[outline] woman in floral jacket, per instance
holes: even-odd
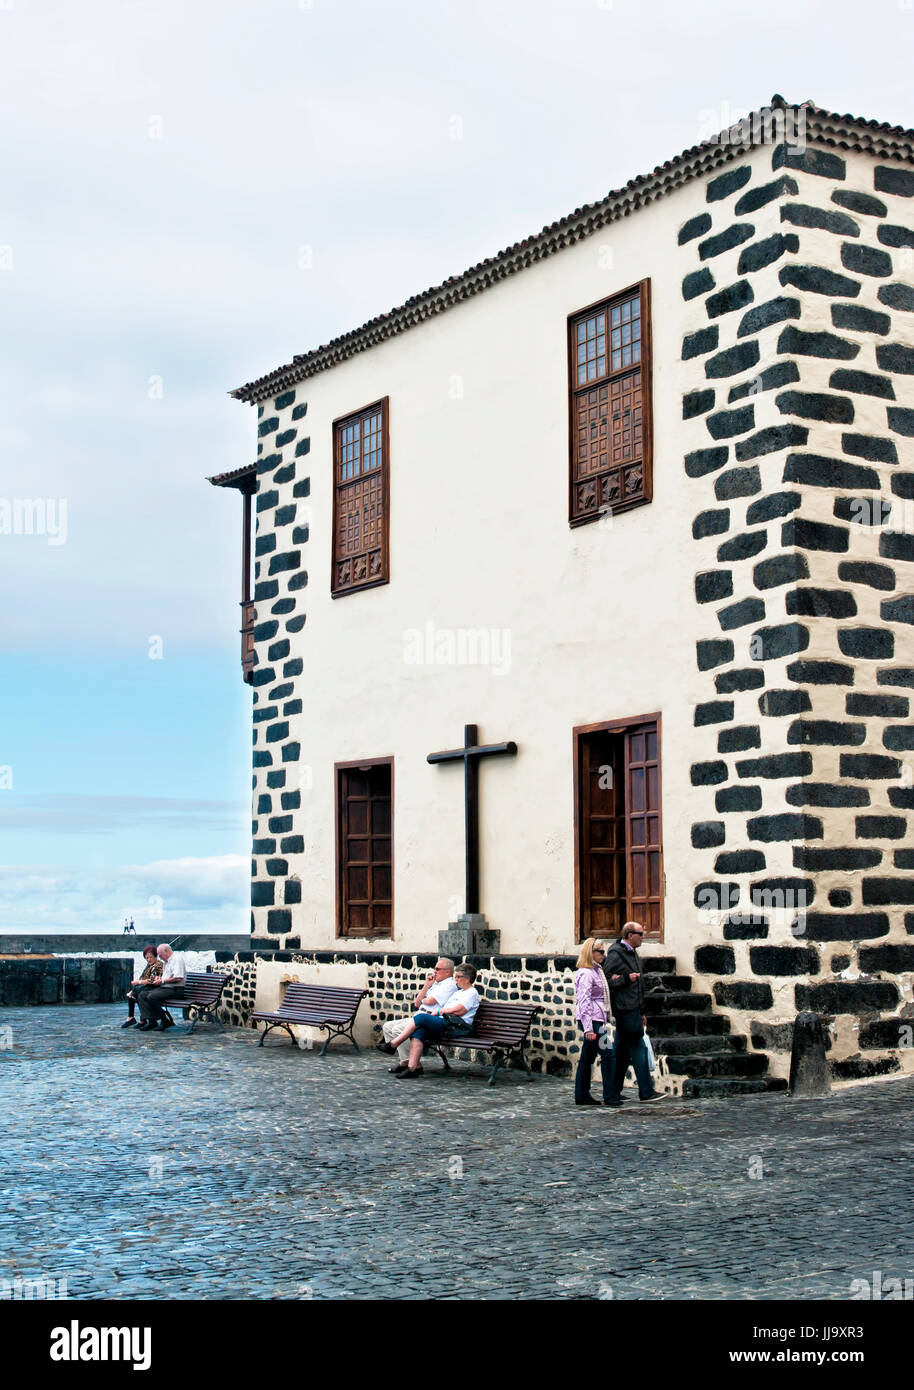
[[[600,1059],[604,1104],[612,1094],[614,1057],[614,1049],[608,1021],[609,1009],[609,989],[602,965],[606,953],[605,942],[588,938],[582,945],[574,978],[576,997],[576,1018],[582,1033],[581,1049],[575,1079],[575,1105],[599,1105],[590,1092],[593,1064],[598,1055]]]
[[[131,981],[131,989],[126,996],[128,1003],[128,1017],[120,1027],[125,1028],[136,1026],[135,1011],[136,999],[132,989],[136,986],[149,984],[161,977],[164,966],[162,961],[158,959],[157,948],[152,945],[147,945],[143,950],[145,966],[139,978]]]

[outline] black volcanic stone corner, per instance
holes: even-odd
[[[694,823],[691,828],[691,842],[693,847],[697,849],[713,848],[722,845],[725,841],[725,829],[723,821],[705,821]]]
[[[710,203],[721,200],[745,186],[751,177],[751,168],[747,163],[728,170],[709,181],[706,187],[706,201]]]
[[[889,315],[862,306],[850,304],[831,304],[831,311],[833,327],[860,332],[866,332],[884,336],[889,332],[891,321]]]
[[[689,360],[712,351],[718,346],[719,336],[719,329],[716,324],[684,336],[682,346],[682,360]]]
[[[809,428],[792,422],[780,425],[765,427],[747,438],[736,442],[735,454],[738,461],[743,462],[807,442],[809,434]],[[772,515],[780,514],[772,511]]]
[[[763,591],[809,577],[808,561],[804,555],[788,552],[761,561],[753,567],[753,580],[755,587]]]
[[[877,299],[891,308],[905,312],[914,312],[914,288],[905,284],[898,283],[881,286],[878,291]]]
[[[710,230],[713,222],[709,213],[703,213],[690,219],[683,224],[678,233],[678,244],[683,245]]]
[[[704,364],[706,378],[713,379],[728,377],[751,369],[759,362],[760,352],[757,342],[753,341],[736,345],[723,351],[708,359]],[[700,336],[696,333],[693,337]]]
[[[860,345],[827,331],[806,331],[789,324],[779,335],[777,345],[777,352],[819,358],[829,360],[854,360],[860,352]]]
[[[724,253],[750,240],[755,235],[755,228],[749,223],[732,225],[724,231],[708,238],[698,246],[699,258],[704,261]]]
[[[695,707],[693,722],[694,726],[698,727],[727,722],[734,717],[734,702],[722,700],[700,703]]]
[[[738,199],[734,207],[734,213],[739,216],[753,213],[778,198],[787,195],[796,196],[799,192],[799,186],[795,180],[785,175],[778,179],[750,190]]]
[[[696,948],[694,955],[694,962],[696,973],[710,975],[731,975],[735,973],[735,953],[732,947],[708,945]]]
[[[744,752],[752,749],[761,747],[760,727],[752,725],[742,725],[719,731],[718,739],[718,752],[723,753]]]
[[[838,553],[846,552],[849,547],[849,530],[845,527],[840,527],[804,518],[793,518],[783,523],[781,541],[785,547],[797,546],[803,549],[827,551]],[[808,573],[800,577],[808,577]]]
[[[839,189],[832,192],[832,202],[860,215],[884,218],[888,212],[887,205],[881,200],[869,194],[846,189]]]
[[[765,684],[765,676],[763,670],[743,668],[719,673],[715,678],[715,688],[720,695],[757,689]]]
[[[857,604],[853,595],[844,589],[830,590],[811,587],[803,587],[786,593],[785,598],[786,610],[789,615],[843,618],[855,616],[857,612]]]
[[[806,264],[791,264],[783,267],[779,273],[780,283],[784,286],[791,285],[799,289],[812,293],[829,296],[853,298],[858,296],[861,288],[860,282],[849,277],[823,267]]]
[[[710,296],[705,302],[706,311],[709,318],[716,318],[744,307],[754,301],[754,293],[751,285],[748,280],[742,279]]]
[[[801,503],[801,494],[794,492],[775,492],[768,495],[748,507],[746,517],[746,524],[750,526],[788,515],[799,507]],[[808,430],[803,432],[808,435]]]
[[[722,761],[695,762],[690,769],[690,779],[693,786],[715,785],[726,781],[728,773],[726,763]]]
[[[715,280],[706,266],[701,269],[687,274],[682,280],[682,293],[684,300],[689,301],[715,288]]]
[[[750,966],[754,974],[773,976],[794,976],[816,974],[820,969],[820,954],[812,947],[767,946],[750,946],[749,951]]]
[[[279,908],[274,908],[267,913],[267,931],[272,934],[283,934],[291,930],[292,922],[292,915],[290,910]]]
[[[780,717],[801,713],[812,709],[809,693],[803,690],[770,690],[763,693],[759,698],[759,705],[760,713],[767,717]]]
[[[856,369],[841,369],[834,370],[829,379],[829,385],[833,390],[845,391],[855,394],[862,394],[895,401],[894,385],[890,378]]]
[[[723,534],[730,528],[730,512],[728,508],[703,511],[696,516],[692,524],[692,535],[695,540]],[[718,551],[718,559],[724,558]],[[762,532],[763,541],[764,545],[764,532]]]
[[[762,491],[762,483],[758,467],[754,465],[744,468],[735,468],[722,472],[715,480],[714,486],[715,496],[718,501],[727,501],[756,495]],[[737,454],[740,446],[737,445]]]
[[[895,984],[860,980],[824,982],[807,986],[798,984],[795,988],[795,1000],[797,1009],[808,1009],[825,1014],[860,1014],[885,1011],[897,1006],[899,995]]]
[[[786,253],[795,254],[799,248],[799,238],[793,233],[777,233],[744,248],[740,255],[736,272],[741,276],[754,273],[771,264]]]
[[[719,813],[736,812],[751,812],[760,810],[762,805],[762,794],[761,787],[737,784],[733,786],[718,790],[715,794],[715,808]]]
[[[737,534],[721,544],[717,552],[717,558],[720,563],[727,563],[742,559],[753,558],[763,550],[767,542],[767,531],[761,530]],[[729,512],[725,511],[726,516]]]
[[[251,907],[273,906],[274,901],[275,885],[271,882],[260,882],[252,881],[251,886]]]
[[[714,407],[715,395],[713,389],[692,391],[683,395],[682,404],[682,417],[684,421],[702,415]]]
[[[744,849],[740,850],[723,852],[716,857],[714,867],[715,872],[719,874],[746,873],[762,871],[766,868],[766,862],[764,854],[757,850]]]
[[[766,1010],[772,1007],[773,997],[771,986],[765,983],[747,982],[736,982],[726,983],[719,980],[714,986],[715,1002],[720,1006],[743,1010]]]
[[[831,152],[809,145],[802,147],[786,143],[776,145],[772,156],[772,169],[787,168],[842,182],[846,176],[846,163],[843,158]]]
[[[739,901],[739,884],[734,881],[714,880],[696,884],[693,895],[694,905],[703,911],[732,911]]]
[[[774,814],[750,817],[747,822],[748,839],[765,843],[771,843],[798,840],[821,839],[823,835],[823,822],[818,818],[804,813],[790,812],[783,812]]]
[[[904,197],[914,197],[914,172],[895,166],[876,166],[874,173],[874,186],[877,191],[884,192]]]
[[[694,478],[702,477],[722,467],[727,460],[729,452],[729,446],[722,446],[692,451],[685,456],[684,463],[687,476]],[[711,404],[713,405],[713,391],[696,394],[711,395]]]
[[[900,374],[914,375],[914,348],[897,343],[877,345],[876,350],[877,365],[884,371],[893,372]]]
[[[769,326],[790,319],[795,319],[801,317],[801,305],[798,299],[790,297],[777,297],[754,307],[746,312],[740,322],[737,332],[737,337],[742,338],[756,333]]]
[[[748,913],[734,915],[726,920],[723,925],[723,935],[725,940],[750,940],[767,939],[769,928],[768,920],[761,914]]]
[[[781,221],[804,228],[827,231],[836,235],[858,237],[860,233],[858,224],[847,214],[798,203],[783,204],[780,210]]]
[[[872,461],[894,465],[898,463],[897,448],[894,441],[875,436],[845,432],[842,436],[842,449],[846,453]],[[878,474],[873,470],[867,470],[870,477],[876,480],[875,482],[854,484],[841,484],[841,486],[865,486],[878,487]]]
[[[765,616],[765,606],[762,600],[754,598],[747,598],[736,603],[720,609],[717,614],[719,624],[723,631],[732,631],[744,626],[762,621]]]
[[[716,601],[731,596],[733,592],[732,572],[725,570],[719,571],[709,571],[696,575],[694,581],[694,589],[696,601],[700,604]]]
[[[715,440],[730,438],[754,428],[754,405],[749,405],[730,410],[719,411],[714,415],[709,416],[706,423],[709,432]],[[712,393],[697,393],[714,395]]]
[[[792,453],[786,460],[782,481],[799,483],[819,487],[854,490],[860,489],[879,490],[879,475],[874,469],[842,460],[814,454]],[[867,437],[845,434],[843,440],[862,440]]]
[[[700,671],[712,669],[732,660],[734,656],[734,645],[732,640],[726,639],[718,640],[698,640],[697,645],[697,664]]]
[[[866,561],[842,561],[838,568],[838,578],[845,582],[863,584],[878,590],[889,591],[896,589],[896,579],[894,571],[888,566]]]

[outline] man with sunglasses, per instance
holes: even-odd
[[[621,1091],[629,1064],[633,1067],[637,1078],[640,1100],[647,1102],[665,1099],[664,1093],[656,1091],[653,1086],[644,1037],[645,1022],[644,1005],[643,969],[637,952],[643,940],[644,930],[637,922],[626,922],[622,929],[620,940],[611,947],[602,963],[610,991],[611,1006],[616,1022],[615,1062],[612,1092],[603,1104],[617,1106],[622,1104]]]
[[[439,1009],[457,990],[454,974],[455,963],[452,959],[441,957],[437,961],[433,971],[429,973],[422,988],[416,996],[411,1013],[407,1017],[389,1020],[382,1025],[383,1041],[377,1045],[379,1050],[389,1055],[398,1054],[399,1063],[389,1069],[395,1076],[408,1067],[410,1044],[408,1039],[395,1048],[393,1042],[411,1021],[414,1014],[437,1005]]]

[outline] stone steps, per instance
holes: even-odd
[[[656,974],[648,975],[646,971],[644,984],[646,992],[655,993],[664,991],[679,992],[691,992],[692,986],[692,980],[690,976],[671,974]]]
[[[645,993],[644,1002],[644,1013],[649,1016],[668,1012],[687,1013],[702,1013],[710,1011],[712,1006],[711,996],[706,994],[698,995],[681,991],[660,991]]]
[[[786,1081],[768,1076],[769,1058],[764,1051],[750,1051],[748,1037],[732,1033],[729,1017],[714,1012],[714,1001],[711,995],[693,992],[691,977],[677,974],[675,958],[655,957],[649,962],[644,960],[645,991],[644,1008],[655,1056],[663,1059],[663,1069],[669,1078],[680,1084],[683,1098],[706,1096],[733,1096],[785,1090]]]
[[[762,1053],[725,1053],[716,1052],[708,1054],[667,1055],[667,1069],[670,1074],[683,1075],[693,1078],[744,1077],[759,1077],[768,1071],[768,1057]]]
[[[652,1037],[656,1034],[666,1036],[676,1035],[707,1036],[730,1034],[730,1021],[726,1016],[710,1013],[667,1013],[658,1011],[648,1014],[648,1029]]]
[[[651,1036],[651,1041],[655,1054],[669,1057],[676,1056],[691,1057],[697,1055],[707,1055],[745,1053],[747,1049],[747,1040],[744,1036],[710,1035],[699,1036],[683,1034],[677,1035]]]
[[[787,1081],[782,1078],[764,1076],[756,1078],[699,1078],[686,1080],[682,1087],[682,1095],[684,1099],[723,1097],[767,1093],[787,1090]]]

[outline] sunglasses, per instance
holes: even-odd
[[[605,948],[592,948],[592,954],[605,954]]]

